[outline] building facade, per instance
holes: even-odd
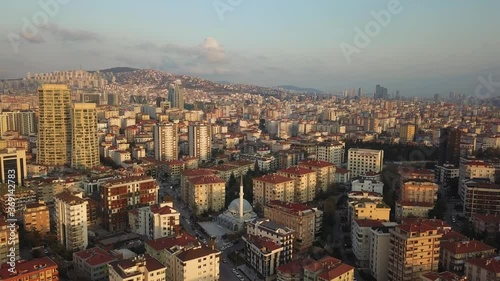
[[[100,162],[99,147],[97,132],[97,116],[96,105],[92,103],[74,103],[71,108],[71,138],[72,142],[71,149],[71,167],[77,169],[88,169],[99,166]]]
[[[348,152],[348,169],[350,173],[351,178],[355,178],[363,175],[369,172],[373,172],[378,173],[382,171],[384,154],[383,150],[373,150],[367,149],[351,148]]]
[[[154,126],[154,131],[153,138],[155,143],[154,144],[155,159],[161,161],[166,161],[177,160],[179,155],[178,142],[178,138],[177,125],[173,123],[162,123]]]
[[[55,196],[55,209],[56,231],[59,242],[64,246],[66,250],[78,250],[85,249],[88,245],[87,212],[87,201],[83,199],[83,193],[73,193],[69,191],[65,191]]]

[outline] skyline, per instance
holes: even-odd
[[[312,5],[297,1],[274,1],[268,4],[262,1],[222,0],[198,2],[193,6],[190,1],[157,3],[149,8],[145,5],[137,7],[131,1],[99,3],[95,1],[47,0],[20,4],[14,1],[6,2],[0,22],[0,54],[4,57],[0,72],[0,79],[24,78],[27,72],[45,72],[74,69],[94,70],[120,66],[156,69],[172,73],[196,76],[210,80],[266,86],[291,85],[314,88],[327,92],[338,92],[345,88],[361,87],[370,94],[378,83],[387,87],[390,93],[400,90],[402,96],[428,96],[438,93],[445,95],[452,91],[473,95],[482,76],[485,80],[500,81],[500,52],[495,46],[500,40],[495,34],[495,9],[500,7],[500,3],[491,0],[478,3],[442,1],[429,6],[429,1],[399,1],[399,10],[370,38],[369,42],[348,60],[342,51],[341,44],[345,43],[355,46],[356,27],[363,31],[367,25],[375,20],[373,14],[387,9],[394,1],[334,3],[320,0]],[[33,16],[45,12],[47,24],[34,25],[37,31],[22,37],[23,26],[36,20]],[[39,3],[51,4],[44,9]]]

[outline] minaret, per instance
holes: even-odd
[[[243,189],[243,175],[241,175],[240,181],[240,185],[239,202],[239,218],[242,219],[243,217],[243,204],[244,200],[243,198],[244,194]]]

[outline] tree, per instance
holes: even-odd
[[[239,183],[236,179],[234,173],[231,173],[231,175],[226,189],[225,196],[225,207],[227,208],[233,199],[235,199],[239,190]]]
[[[446,203],[445,198],[442,197],[440,193],[438,193],[437,200],[434,206],[434,208],[429,211],[428,216],[430,218],[432,218],[443,219],[445,214],[447,210],[447,206]]]

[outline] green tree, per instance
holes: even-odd
[[[438,193],[437,200],[434,206],[434,208],[429,211],[428,216],[430,218],[432,218],[443,219],[445,214],[446,214],[447,208],[445,198],[442,197],[440,193]]]

